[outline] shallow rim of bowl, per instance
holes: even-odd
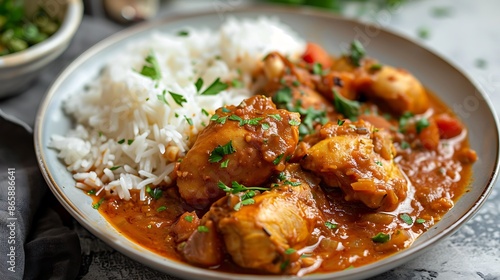
[[[46,156],[43,149],[43,131],[47,110],[58,88],[64,80],[84,62],[102,50],[129,36],[157,27],[180,20],[209,15],[217,12],[205,12],[190,13],[168,17],[151,22],[146,22],[119,32],[104,39],[83,53],[68,66],[53,83],[47,92],[37,114],[35,122],[34,138],[35,150],[40,169],[50,189],[68,212],[89,231],[107,244],[130,258],[154,269],[160,271],[181,277],[187,277],[199,279],[239,279],[252,280],[256,278],[263,279],[285,279],[298,278],[293,275],[266,275],[242,274],[213,271],[162,257],[155,258],[139,255],[136,249],[125,247],[108,232],[100,232],[89,225],[88,219],[68,197],[63,192],[57,184],[53,174],[48,168]],[[457,231],[462,225],[473,217],[484,203],[491,192],[500,170],[500,153],[497,153],[494,164],[494,169],[487,181],[487,185],[464,215],[455,220],[452,226],[443,229],[432,238],[425,240],[417,246],[413,246],[376,262],[346,271],[340,271],[325,273],[304,275],[302,279],[314,279],[319,280],[334,279],[361,279],[385,272],[406,262],[430,248],[439,241]],[[500,126],[493,106],[488,96],[475,80],[453,63],[449,61],[430,48],[403,34],[390,28],[377,26],[361,21],[310,8],[300,8],[271,5],[248,5],[235,8],[229,13],[234,14],[249,12],[280,12],[292,15],[305,15],[333,19],[376,28],[393,36],[416,45],[426,52],[445,63],[471,83],[482,96],[489,110],[493,116],[496,134],[496,148],[499,152]],[[135,243],[127,238],[130,242]]]
[[[63,22],[57,31],[51,36],[45,40],[22,51],[2,56],[0,56],[0,69],[27,64],[43,56],[57,48],[68,43],[76,32],[81,22],[83,15],[83,4],[82,0],[66,0],[67,7]]]

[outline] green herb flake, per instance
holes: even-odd
[[[238,211],[242,206],[254,204],[255,202],[256,201],[252,198],[247,198],[243,200],[242,200],[235,205],[233,209],[236,211]]]
[[[158,94],[157,97],[158,100],[169,106],[170,106],[168,102],[165,97],[166,92],[165,90],[161,93],[163,94]]]
[[[300,125],[300,121],[294,119],[290,119],[289,122],[290,125],[293,126],[298,126]]]
[[[412,113],[408,111],[404,113],[403,114],[399,120],[399,131],[404,133],[406,130],[406,128],[410,119],[413,117],[413,113]]]
[[[93,188],[91,191],[90,189],[87,193],[87,195],[95,195],[96,192]]]
[[[208,116],[209,116],[209,112],[202,108],[201,111],[203,115]]]
[[[376,64],[372,64],[369,69],[370,71],[374,72],[382,69],[383,65],[379,63],[374,63]]]
[[[226,107],[222,107],[221,110],[221,111],[225,113],[229,113],[232,111],[230,110]]]
[[[184,37],[189,35],[189,32],[185,30],[181,30],[177,32],[177,36],[181,36]]]
[[[323,68],[321,64],[316,62],[316,63],[313,64],[313,68],[312,69],[314,74],[318,75],[322,75],[323,73]]]
[[[420,27],[419,29],[418,27],[417,33],[418,37],[420,37],[422,39],[428,39],[430,36],[430,30],[426,27]]]
[[[285,105],[291,102],[292,100],[292,90],[288,87],[284,87],[282,88],[281,88],[276,92],[272,98],[272,101],[277,104]]]
[[[228,155],[233,153],[236,152],[236,151],[232,145],[232,140],[229,141],[229,142],[222,146],[219,145],[210,153],[209,158],[209,162],[213,163],[221,161],[225,155]]]
[[[92,205],[93,209],[99,209],[99,208],[104,201],[105,199],[103,196],[98,202]]]
[[[375,161],[376,164],[380,166],[383,166],[382,162],[377,160],[378,161]]]
[[[153,80],[160,80],[161,78],[161,70],[158,62],[155,56],[153,51],[150,51],[148,55],[145,59],[146,63],[140,72],[141,75],[151,78]]]
[[[167,207],[165,206],[161,206],[156,209],[157,212],[161,212],[167,210]]]
[[[119,144],[121,144],[125,143],[125,139],[122,139],[116,142]]]
[[[363,46],[358,40],[353,40],[350,47],[349,57],[351,61],[354,66],[358,67],[361,65],[361,61],[365,55],[367,53],[366,52]]]
[[[243,88],[243,84],[240,80],[236,79],[233,79],[231,82],[232,86],[235,88]]]
[[[326,223],[325,221],[325,226],[330,229],[337,229],[338,227],[338,225],[328,221]]]
[[[437,18],[449,17],[452,13],[450,8],[448,7],[434,7],[431,12],[432,16],[436,17]]]
[[[346,98],[341,95],[334,89],[333,88],[334,100],[334,106],[337,111],[345,116],[350,119],[357,118],[360,114],[360,104],[358,101],[354,100],[350,100]]]
[[[416,128],[417,134],[420,134],[421,131],[429,126],[430,124],[427,118],[420,118],[416,123]]]
[[[345,122],[345,120],[342,120],[338,119],[337,121],[337,125],[340,126],[342,126]]]
[[[278,121],[281,121],[282,119],[282,117],[278,114],[269,114],[268,116]]]
[[[134,141],[134,139],[128,139],[127,142],[128,145],[131,145]]]
[[[146,191],[153,199],[157,200],[162,197],[163,192],[162,189],[157,187],[153,189],[148,185],[147,184]]]
[[[410,144],[406,141],[402,141],[400,145],[401,149],[406,149],[410,148]]]
[[[184,217],[184,220],[190,223],[192,222],[194,218],[192,217],[194,216],[188,215]]]
[[[300,82],[298,80],[294,80],[292,83],[292,85],[294,85],[296,87],[300,86]]]
[[[231,186],[232,187],[230,187],[226,185],[221,181],[219,181],[218,184],[219,189],[220,189],[226,192],[234,194],[251,190],[256,190],[265,191],[269,190],[269,188],[261,187],[246,187],[243,185],[235,181],[232,181]]]
[[[290,260],[285,260],[280,266],[281,271],[287,270],[286,269],[289,265],[290,264]]]
[[[263,130],[268,130],[270,127],[271,126],[267,123],[262,123],[262,125],[261,125]]]
[[[180,94],[179,94],[169,91],[169,93],[172,97],[174,99],[175,103],[182,107],[183,107],[183,103],[187,102],[187,100]]]
[[[99,131],[98,134],[99,137],[102,137],[103,135],[102,131]]]
[[[229,159],[227,159],[221,163],[220,166],[222,168],[227,168],[228,167]]]
[[[300,186],[301,184],[301,182],[294,182],[287,180],[286,180],[282,183],[285,185],[289,185],[293,187]]]
[[[295,253],[297,250],[293,248],[289,248],[285,250],[285,254],[289,255]]]
[[[279,155],[273,160],[273,164],[275,165],[278,165],[281,161],[284,156],[284,153],[283,153]]]
[[[193,122],[191,118],[188,118],[188,117],[184,115],[184,117],[187,122],[190,126],[193,126]]]
[[[385,234],[381,232],[378,233],[378,234],[373,237],[372,236],[372,241],[378,243],[385,243],[389,241],[390,240],[390,236],[389,234]]]
[[[209,231],[208,227],[201,225],[202,226],[198,226],[197,231],[200,232],[204,233],[209,232]]]
[[[202,87],[204,82],[202,78],[198,78],[196,82],[195,81],[195,85],[197,92],[198,93],[199,93]]]
[[[116,170],[122,167],[121,165],[117,165],[119,166],[114,166],[109,169],[112,171]]]
[[[422,218],[417,218],[415,221],[415,223],[420,224],[422,224],[426,222],[426,220]]]
[[[412,225],[413,224],[413,220],[410,215],[409,215],[406,213],[401,213],[399,216],[400,219],[404,222],[409,225]]]
[[[199,94],[202,95],[215,95],[228,88],[228,86],[227,84],[220,81],[220,78],[217,78],[212,84],[207,87],[204,91]]]

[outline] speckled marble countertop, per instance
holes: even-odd
[[[500,1],[496,0],[419,0],[408,2],[389,16],[368,11],[363,12],[361,19],[375,21],[388,28],[417,39],[458,66],[476,80],[489,96],[497,111],[500,111],[500,26]],[[390,279],[500,279],[500,206],[499,181],[490,196],[478,213],[457,232],[444,240],[419,257],[395,269],[373,278],[377,280]],[[85,17],[79,30],[70,47],[61,58],[51,64],[34,85],[21,95],[0,101],[0,109],[19,118],[28,124],[33,125],[37,106],[52,81],[74,58],[96,42],[123,28],[104,19]],[[82,246],[83,262],[80,272],[80,279],[176,279],[150,269],[126,257],[110,248],[76,224]],[[209,0],[205,1],[178,1],[163,2],[160,16],[189,11],[206,9],[215,9],[215,5],[227,2],[240,4],[246,1]],[[360,10],[354,6],[346,11],[347,15],[360,17]],[[232,7],[225,3],[227,10]]]

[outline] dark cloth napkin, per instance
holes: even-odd
[[[74,279],[77,275],[80,267],[81,257],[80,243],[76,232],[63,225],[61,219],[48,202],[53,201],[49,198],[51,194],[40,173],[35,156],[33,145],[33,137],[29,128],[11,120],[0,110],[0,230],[1,234],[0,247],[0,279]]]

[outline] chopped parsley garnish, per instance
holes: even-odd
[[[283,271],[289,266],[290,262],[290,260],[285,260],[280,266],[281,271]]]
[[[435,17],[439,18],[443,17],[447,17],[451,15],[451,9],[448,7],[434,7],[432,10],[432,15]]]
[[[322,75],[323,73],[323,69],[321,64],[316,62],[316,63],[313,64],[313,73],[317,75]]]
[[[254,204],[255,202],[255,200],[253,198],[256,194],[254,190],[250,190],[242,196],[240,198],[240,202],[239,202],[232,208],[236,211],[238,211],[242,206]]]
[[[116,170],[122,167],[121,165],[117,165],[119,166],[114,166],[109,169],[112,171]]]
[[[361,61],[365,55],[367,53],[366,52],[363,46],[358,40],[353,40],[355,41],[352,41],[349,54],[349,57],[351,61],[354,66],[358,67],[361,65]]]
[[[240,80],[236,79],[233,79],[231,82],[232,86],[235,88],[243,88],[243,84]]]
[[[326,223],[325,221],[325,226],[330,229],[337,229],[338,227],[338,225],[330,222],[328,220]]]
[[[161,71],[157,60],[153,52],[154,51],[150,51],[148,55],[145,59],[146,63],[140,72],[141,75],[151,78],[153,80],[159,80],[161,77]]]
[[[218,145],[210,154],[209,158],[209,162],[213,163],[221,161],[225,155],[228,155],[233,153],[236,152],[236,151],[232,145],[232,140],[229,141],[229,142],[222,146]]]
[[[203,79],[200,78],[199,77],[195,83],[195,85],[197,92],[198,93],[199,93],[202,87],[204,82],[203,83]]]
[[[212,84],[207,87],[204,91],[199,94],[202,95],[215,95],[228,88],[228,86],[227,84],[220,81],[220,78],[217,78]]]
[[[427,221],[425,219],[421,218],[417,218],[415,221],[415,223],[420,224],[424,223]]]
[[[228,186],[223,183],[224,182],[219,181],[218,184],[219,189],[220,189],[226,192],[227,193],[238,194],[236,193],[244,192],[252,190],[268,191],[269,189],[270,188],[260,187],[247,187],[235,181],[232,181],[231,186],[231,187]]]
[[[289,122],[290,125],[292,126],[296,126],[300,125],[300,121],[294,119],[290,119]]]
[[[177,32],[177,36],[188,36],[189,34],[189,32],[185,30],[182,30]]]
[[[240,117],[236,115],[231,115],[230,117],[229,115],[229,120],[237,121],[239,122],[239,126],[242,126],[247,124],[250,125],[254,125],[254,126],[259,124],[259,123],[263,118],[264,117],[259,117],[251,119],[243,119]]]
[[[134,141],[134,139],[128,139],[127,142],[128,145],[131,145]]]
[[[350,100],[346,98],[341,95],[334,89],[333,88],[334,100],[334,106],[337,111],[345,116],[350,119],[355,119],[360,113],[360,104],[358,101],[354,100]]]
[[[229,159],[227,159],[221,163],[220,167],[223,168],[227,168],[228,167]]]
[[[373,237],[372,236],[372,241],[378,243],[385,243],[389,241],[390,240],[390,236],[389,234],[385,234],[381,232],[378,233],[378,234]]]
[[[189,215],[188,215],[184,217],[184,221],[185,220],[190,223],[193,221],[193,216]]]
[[[290,88],[288,87],[284,87],[280,89],[279,89],[272,98],[272,101],[277,104],[287,104],[291,102],[292,100],[292,92]]]
[[[410,215],[409,215],[406,213],[401,213],[399,216],[400,219],[404,222],[409,225],[412,225],[413,224],[413,220]]]
[[[159,189],[158,187],[153,189],[148,185],[146,187],[146,191],[153,199],[158,200],[160,198],[161,198],[163,192],[160,187]]]
[[[406,141],[402,141],[400,145],[400,146],[402,149],[406,149],[410,148],[410,144]]]
[[[369,69],[371,71],[377,71],[381,69],[382,69],[383,65],[379,63],[374,63],[376,64],[372,64]]]
[[[102,198],[96,203],[92,205],[93,209],[98,209],[103,202],[104,202],[105,198],[104,197]]]
[[[226,107],[222,107],[221,110],[221,111],[225,113],[229,113],[232,111],[230,110]]]
[[[161,206],[156,209],[157,212],[161,212],[167,210],[167,207],[165,206]]]
[[[198,226],[197,231],[200,232],[209,232],[209,231],[208,227],[201,225],[202,226]]]
[[[380,166],[383,166],[382,162],[377,160],[378,161],[375,161],[376,164]]]
[[[262,123],[262,125],[261,125],[263,130],[268,130],[270,127],[271,126],[267,123]]]
[[[300,86],[300,82],[297,80],[295,80],[291,83],[296,87]]]
[[[416,128],[417,134],[420,134],[421,131],[429,126],[430,124],[427,118],[420,118],[416,123]]]
[[[399,120],[399,131],[401,132],[405,132],[408,124],[410,118],[411,119],[413,117],[413,113],[412,113],[408,111],[404,113],[403,114]]]
[[[268,116],[279,121],[283,120],[282,119],[282,117],[278,114],[269,114]]]
[[[175,103],[182,107],[183,107],[183,103],[187,102],[187,100],[180,94],[179,94],[169,91],[169,93],[172,97],[174,99]]]
[[[93,188],[91,191],[90,189],[87,193],[87,195],[95,195],[96,192]]]
[[[99,137],[102,137],[103,135],[102,131],[99,131],[98,134]]]
[[[166,91],[164,90],[161,95],[159,94],[157,95],[157,99],[162,102],[166,104],[166,105],[170,105],[169,104],[165,97]]]
[[[188,124],[192,126],[193,124],[193,123],[192,119],[187,117],[187,116],[184,115],[184,117],[186,120]]]
[[[420,27],[417,31],[418,36],[422,39],[428,39],[430,36],[430,32],[428,28],[426,27]]]
[[[206,115],[204,116],[209,116],[209,112],[202,108],[201,110],[202,114]]]
[[[338,119],[337,121],[337,125],[342,126],[345,122],[345,120],[342,120]]]
[[[289,248],[285,250],[285,254],[289,255],[295,253],[296,251],[297,250],[293,248]]]
[[[273,160],[273,164],[275,165],[278,165],[281,161],[284,155],[284,153],[283,153],[279,155]]]
[[[301,184],[301,182],[294,182],[287,180],[286,180],[282,183],[285,185],[289,185],[293,187],[300,186]]]
[[[123,144],[125,141],[125,139],[122,139],[116,142],[119,144]]]

